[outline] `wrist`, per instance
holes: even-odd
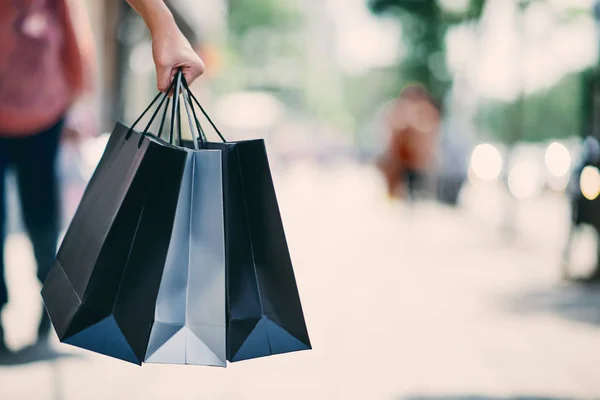
[[[151,13],[152,17],[147,19],[146,23],[153,39],[158,36],[169,34],[174,31],[178,29],[174,18],[172,14],[168,8],[161,1],[160,8],[157,12]]]

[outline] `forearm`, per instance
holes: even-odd
[[[168,91],[172,80],[178,70],[182,70],[189,85],[204,71],[204,64],[177,26],[173,16],[163,0],[126,0],[130,5],[140,14],[150,31],[152,38],[152,53],[156,69],[157,85],[158,89],[164,92]]]
[[[165,5],[164,0],[126,0],[131,6],[144,20],[153,37],[160,32],[167,32],[175,30],[178,30],[177,26],[171,13],[167,6]]]

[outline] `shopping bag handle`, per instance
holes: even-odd
[[[189,88],[187,85],[187,82],[185,82],[186,89],[187,89],[184,95],[187,101],[185,104],[188,111],[188,118],[189,114],[188,104],[191,109],[191,111],[194,117],[195,125],[196,129],[198,130],[198,134],[199,140],[205,147],[208,141],[205,134],[203,129],[197,117],[196,112],[191,99]],[[192,122],[190,119],[190,126],[192,126]]]
[[[195,112],[192,104],[192,112],[190,114],[190,109],[191,101],[189,100],[189,96],[186,100],[186,92],[182,92],[182,96],[185,98],[183,102],[186,109],[186,113],[188,118],[188,122],[192,133],[192,139],[195,149],[198,150],[198,144],[199,142],[203,144],[203,147],[206,147],[204,142],[206,142],[204,133],[196,117]],[[192,114],[193,112],[194,119],[196,122],[195,126],[192,120]],[[183,80],[185,85],[188,86],[184,78]],[[196,134],[197,140],[195,139],[194,134]],[[194,130],[197,129],[197,132]]]
[[[181,84],[183,73],[181,69],[178,69],[172,83],[175,82],[175,90],[173,96],[173,103],[171,112],[171,122],[169,138],[169,143],[173,144],[174,127],[176,122],[175,117],[177,117],[178,135],[178,144],[180,145],[182,141],[181,127],[180,106],[180,101],[179,96],[181,89]]]
[[[185,93],[182,88],[182,84],[186,89],[188,86],[181,69],[179,69],[175,77],[174,81],[176,81],[172,111],[170,135],[170,143],[173,144],[173,131],[175,123],[175,116],[177,117],[178,133],[178,145],[181,146],[182,141],[181,126],[180,95],[184,96],[183,103],[186,109],[186,113],[188,117],[188,121],[192,135],[192,141],[196,150],[200,149],[198,143],[203,141],[200,136],[201,127],[197,133],[195,127],[192,121],[191,113],[185,98]],[[196,140],[195,136],[199,138]]]
[[[181,129],[181,121],[179,109],[179,95],[175,95],[179,92],[183,92],[181,84],[182,79],[185,79],[180,68],[177,72],[168,89],[165,93],[158,93],[147,108],[142,113],[131,126],[128,131],[125,139],[129,139],[139,121],[143,118],[161,96],[163,97],[154,111],[144,130],[142,132],[139,142],[140,147],[143,141],[143,137],[149,134],[148,130],[154,121],[166,100],[166,105],[163,112],[159,129],[156,138],[162,138],[163,130],[169,106],[170,99],[169,94],[173,91],[174,100],[172,106],[171,122],[169,138],[169,142],[173,144],[174,127],[176,122],[178,126],[177,134],[178,138],[178,143],[180,144],[182,140]],[[177,116],[177,121],[175,121],[175,116]]]
[[[184,78],[183,83],[188,95],[188,99],[192,99],[200,109],[202,113],[206,118],[217,134],[222,141],[226,143],[227,141],[222,134],[205,110],[191,91],[187,83]],[[200,140],[208,141],[205,136],[195,112],[194,106],[191,100],[189,102],[191,106],[194,117],[198,128],[202,135],[199,134]]]
[[[175,125],[177,122],[177,145],[181,145],[182,139],[181,127],[180,96],[183,96],[183,103],[185,107],[195,149],[197,150],[199,142],[204,148],[208,141],[199,120],[194,105],[194,101],[198,106],[202,113],[207,119],[221,140],[226,144],[226,140],[207,113],[193,94],[190,89],[182,70],[179,68],[166,93],[158,93],[152,101],[131,126],[128,130],[126,137],[128,140],[133,132],[135,127],[139,122],[162,96],[161,100],[151,116],[140,138],[140,146],[143,140],[143,137],[149,134],[148,130],[165,103],[165,105],[159,129],[156,135],[157,138],[161,138],[162,136],[170,101],[169,93],[173,92],[173,100],[171,104],[171,120],[168,143],[175,145],[174,141]]]
[[[135,127],[139,122],[152,107],[162,95],[162,99],[154,112],[151,117],[142,134],[147,134],[150,127],[155,118],[162,106],[166,99],[167,101],[167,105],[165,111],[168,109],[169,98],[168,95],[171,91],[175,83],[175,79],[174,78],[170,85],[165,93],[159,92],[152,101],[142,113],[135,121],[128,130],[126,135],[126,139],[129,139]],[[165,115],[163,117],[161,124],[161,129],[159,132],[158,136],[159,138],[161,133]]]

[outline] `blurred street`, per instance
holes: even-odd
[[[329,400],[600,400],[600,0],[53,0],[0,1],[0,170],[4,240],[2,269],[8,284],[9,301],[0,275],[0,400],[194,400],[198,399]],[[251,316],[231,309],[255,304],[246,292],[236,296],[235,285],[246,289],[251,256],[257,280],[269,276],[259,288],[261,305],[291,293],[285,304],[298,304],[289,273],[272,273],[283,255],[278,218],[252,152],[233,154],[223,169],[223,198],[219,200],[217,185],[197,199],[192,184],[219,183],[215,163],[197,173],[190,149],[196,138],[233,142],[264,138],[306,321],[286,306],[260,317],[274,318],[299,341],[305,323],[314,349],[230,364],[227,368],[148,364],[140,367],[60,343],[52,331],[50,344],[33,344],[49,332],[48,314],[43,313],[30,236],[35,244],[40,279],[45,279],[54,259],[58,232],[64,233],[101,158],[117,120],[136,131],[155,135],[181,149],[168,152],[111,142],[104,175],[96,175],[81,213],[58,258],[73,283],[95,267],[83,297],[92,314],[104,312],[117,287],[123,309],[141,315],[139,276],[147,261],[137,249],[157,254],[147,240],[174,237],[162,266],[170,265],[159,284],[165,300],[154,303],[154,321],[215,329],[213,321],[227,314],[246,328]],[[146,211],[179,183],[176,224],[148,222]],[[220,234],[226,230],[230,306],[189,300],[197,294],[221,302],[226,294],[208,281],[222,274]],[[83,345],[113,354],[122,352],[105,326]],[[55,280],[49,279],[44,296],[57,327],[66,306],[56,299]],[[273,336],[260,345],[248,338],[242,353],[279,351],[280,339]],[[177,102],[182,68],[188,101]],[[161,348],[171,360],[177,355],[170,339]],[[179,273],[181,255],[190,266],[186,280]],[[196,263],[196,248],[200,260],[213,260],[213,272]],[[191,169],[169,164],[184,155]],[[243,217],[250,221],[251,240],[247,243]],[[200,351],[183,335],[187,353]],[[237,209],[232,197],[239,190],[245,194]],[[152,356],[151,348],[138,342],[141,354]],[[211,333],[200,350],[213,349]],[[72,321],[65,338],[81,329]],[[173,94],[158,102],[157,89]],[[178,246],[181,237],[189,238],[189,246]],[[126,196],[113,202],[106,193]],[[104,244],[97,259],[94,244]],[[223,204],[224,224],[217,218]],[[215,225],[204,224],[209,213]],[[212,318],[197,322],[203,312]]]
[[[559,282],[560,258],[568,221],[566,203],[559,195],[547,195],[524,201],[515,216],[515,238],[506,237],[501,228],[502,198],[496,186],[468,187],[462,193],[463,208],[449,209],[431,202],[411,207],[387,200],[380,175],[372,168],[342,161],[324,167],[304,161],[287,167],[276,166],[274,178],[311,339],[314,350],[232,364],[226,369],[184,366],[145,365],[141,368],[56,343],[56,350],[64,354],[52,360],[0,367],[0,399],[78,400],[89,399],[435,399],[453,398],[494,399],[516,398],[583,399],[600,398],[598,363],[600,343],[600,290]],[[8,344],[16,350],[34,341],[34,329],[39,313],[38,290],[26,237],[14,233],[7,243],[7,276],[12,301],[4,313]]]

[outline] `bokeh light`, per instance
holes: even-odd
[[[593,200],[597,198],[600,193],[600,172],[597,167],[591,166],[585,166],[581,173],[580,180],[580,188],[582,193],[585,198],[589,200]]]
[[[564,176],[556,177],[549,177],[547,183],[548,187],[552,190],[556,192],[562,192],[567,188],[569,181],[569,175],[562,175]]]
[[[571,156],[567,148],[563,145],[557,142],[552,142],[546,150],[545,155],[545,163],[548,170],[553,176],[557,177],[561,177],[567,174],[571,166]]]
[[[528,160],[520,162],[511,169],[508,178],[508,186],[511,193],[516,199],[523,199],[530,198],[539,193],[541,186],[541,174],[537,164],[531,160]]]
[[[502,169],[502,157],[497,148],[490,144],[485,143],[477,146],[474,148],[471,158],[471,168],[477,178],[488,181],[495,180],[498,178]]]

